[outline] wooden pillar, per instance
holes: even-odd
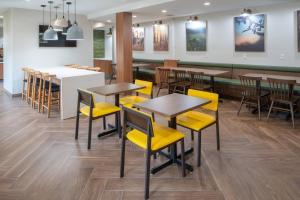
[[[125,12],[121,12],[116,14],[116,48],[117,74],[117,82],[131,82],[133,81],[132,60],[132,13]]]

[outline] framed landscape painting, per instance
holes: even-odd
[[[133,42],[133,50],[136,51],[144,51],[145,47],[144,41],[145,37],[145,31],[144,27],[133,27],[132,30],[133,40],[132,38]]]
[[[297,35],[298,37],[297,36],[298,40],[298,52],[300,52],[300,10],[298,10],[297,13]]]
[[[235,40],[235,51],[240,52],[238,51],[245,52],[264,52],[265,50],[265,15],[263,14],[259,14],[257,15],[242,16],[236,17],[234,18]]]
[[[196,20],[198,21],[194,21],[188,22],[186,24],[186,47],[187,51],[206,51],[207,49],[207,22],[205,21],[200,21]]]
[[[169,49],[169,34],[168,25],[164,24],[159,24],[161,25],[154,25],[153,28],[153,39],[154,51],[168,51]]]

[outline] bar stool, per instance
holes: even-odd
[[[26,67],[24,67],[23,69],[22,67],[23,74],[22,87],[22,91],[21,96],[22,94],[22,100],[27,100],[27,89],[28,79],[30,68]]]
[[[58,105],[58,109],[60,110],[60,85],[59,85],[53,82],[56,80],[56,76],[54,75],[47,74],[43,74],[42,79],[43,84],[42,89],[42,94],[41,98],[42,106],[42,112],[43,114],[46,108],[47,110],[47,117],[50,118],[51,109],[52,105]]]
[[[38,94],[41,81],[41,72],[37,71],[34,71],[32,75],[31,93],[31,104],[32,108],[35,108],[35,104],[37,101]]]
[[[67,64],[63,66],[66,66],[64,67],[77,68],[81,66],[78,64]]]
[[[33,85],[33,81],[35,72],[36,71],[32,69],[28,69],[28,74],[26,92],[26,100],[28,104],[32,104],[32,97]]]
[[[40,72],[36,72],[34,78],[34,93],[32,99],[33,108],[35,109],[36,104],[38,107],[38,112],[40,112],[41,104],[42,88],[43,81],[42,78],[42,73]]]

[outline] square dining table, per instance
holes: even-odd
[[[114,95],[115,97],[115,106],[118,106],[119,108],[119,104],[120,94],[123,93],[131,92],[137,90],[145,88],[145,86],[135,85],[137,84],[128,83],[122,82],[124,83],[119,83],[101,86],[99,87],[89,88],[88,91],[89,91],[96,94],[104,96],[110,96]],[[98,137],[102,137],[107,135],[111,133],[113,133],[117,131],[117,128],[109,124],[109,126],[112,128],[109,130],[98,134]],[[118,124],[118,120],[116,116],[115,120],[115,124]]]
[[[210,100],[196,97],[189,96],[181,94],[174,93],[149,100],[145,102],[135,104],[134,106],[141,109],[161,115],[170,119],[169,127],[176,129],[176,117],[181,114],[194,109],[198,108],[211,102]],[[154,174],[159,171],[170,165],[175,164],[181,165],[181,160],[178,158],[181,157],[177,155],[177,146],[175,143],[171,148],[171,154],[166,157],[170,158],[164,163],[156,167],[152,168],[151,173]],[[193,167],[186,163],[186,169],[193,172]]]

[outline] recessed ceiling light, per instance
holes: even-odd
[[[164,13],[167,13],[167,10],[163,10],[160,12]]]
[[[2,17],[4,16],[0,16],[0,19],[4,18]]]
[[[30,2],[32,0],[25,0],[26,2]]]
[[[135,18],[138,16],[134,15],[131,17]]]
[[[210,2],[206,2],[205,1],[204,6],[210,6],[212,4]]]
[[[111,20],[107,20],[106,22],[111,23]]]

